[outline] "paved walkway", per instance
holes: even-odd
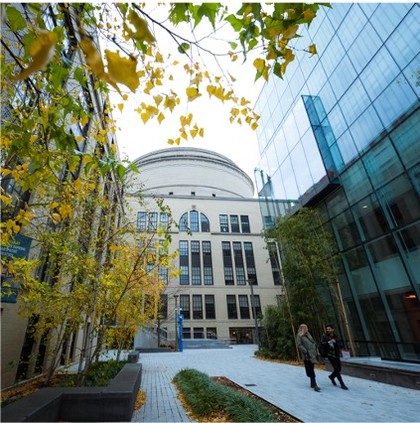
[[[345,391],[331,384],[327,371],[317,371],[317,381],[322,390],[318,393],[311,390],[303,367],[263,361],[254,357],[255,345],[236,345],[229,349],[187,350],[183,352],[157,353],[141,353],[140,358],[143,368],[141,390],[146,392],[146,402],[140,410],[135,411],[132,422],[192,422],[177,398],[177,390],[171,382],[175,374],[180,370],[186,368],[194,368],[211,376],[224,376],[305,422],[420,422],[420,391],[347,376],[343,377],[350,390]]]

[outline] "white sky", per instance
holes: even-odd
[[[192,112],[199,126],[204,128],[204,138],[198,137],[188,141],[182,140],[180,146],[202,148],[214,151],[224,155],[232,160],[254,180],[254,175],[253,171],[259,160],[259,154],[256,133],[245,123],[241,125],[229,123],[230,110],[233,104],[229,103],[225,105],[215,98],[209,99],[207,92],[203,92],[201,97],[180,107],[178,112],[171,115],[169,111],[165,112],[166,119],[160,124],[155,119],[144,124],[138,113],[134,111],[141,102],[151,103],[150,99],[143,94],[140,86],[135,95],[130,93],[129,103],[125,105],[122,113],[116,108],[113,113],[119,128],[117,136],[121,157],[126,157],[131,161],[142,155],[155,150],[172,147],[167,142],[168,138],[178,138],[179,115]],[[238,97],[246,97],[253,104],[257,98],[263,84],[262,77],[254,84],[255,70],[252,64],[253,60],[251,56],[244,64],[240,55],[237,61],[232,63],[228,57],[219,60],[223,70],[236,77],[235,92]],[[177,46],[160,28],[154,28],[160,52],[175,51],[171,59],[179,59],[181,55],[176,51]],[[211,68],[213,68],[218,76],[221,72],[210,58],[202,55]],[[208,47],[217,51],[223,51],[217,41],[211,41]],[[116,105],[121,102],[121,97],[117,94],[111,94],[111,101]],[[186,85],[182,85],[182,91],[175,83],[174,90],[179,94],[183,94]],[[186,38],[192,39],[191,35],[177,27],[176,32],[186,34]],[[178,77],[182,79],[185,75],[174,75],[176,83]],[[154,10],[153,17],[157,16]]]

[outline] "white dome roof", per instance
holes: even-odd
[[[254,186],[249,176],[236,165],[233,161],[218,153],[204,149],[188,147],[175,147],[155,151],[144,155],[134,161],[141,174],[133,174],[131,193],[139,191],[145,194],[152,194],[182,196],[186,195],[228,197],[252,198],[254,193]]]

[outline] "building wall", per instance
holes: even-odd
[[[257,180],[260,195],[296,201],[299,206],[318,206],[328,226],[334,233],[342,259],[341,285],[357,349],[356,353],[362,355],[377,355],[390,359],[420,361],[419,245],[420,241],[419,164],[420,154],[419,131],[420,127],[418,57],[420,8],[418,4],[409,3],[387,4],[349,4],[333,4],[332,9],[322,9],[308,31],[304,32],[297,45],[316,43],[319,54],[315,57],[300,56],[296,63],[290,65],[284,81],[272,78],[262,90],[255,109],[262,115],[258,135],[261,158]]]
[[[184,318],[184,336],[188,337],[188,328],[191,332],[191,338],[194,338],[194,329],[203,328],[204,338],[208,337],[207,329],[216,329],[218,339],[234,338],[239,342],[252,342],[255,324],[251,308],[251,291],[247,281],[250,274],[245,270],[242,286],[235,275],[233,285],[226,286],[224,272],[222,242],[239,242],[243,252],[244,243],[252,243],[258,284],[254,286],[254,294],[260,298],[262,311],[268,304],[277,304],[277,298],[281,293],[279,285],[275,285],[268,255],[261,233],[263,227],[258,200],[252,197],[253,193],[249,178],[228,159],[217,155],[218,161],[211,164],[207,156],[215,154],[204,150],[189,148],[173,148],[156,152],[153,161],[147,161],[147,154],[136,161],[141,173],[136,179],[136,184],[144,178],[150,181],[150,187],[146,182],[143,188],[144,204],[140,205],[134,196],[130,200],[134,219],[139,211],[153,211],[153,202],[147,193],[151,191],[164,200],[164,204],[170,207],[174,222],[179,223],[182,215],[193,210],[204,214],[207,218],[210,226],[208,232],[194,232],[190,235],[178,228],[173,228],[171,234],[172,238],[171,251],[179,249],[180,241],[187,241],[190,248],[191,242],[199,241],[202,249],[202,241],[209,241],[211,245],[213,285],[206,285],[201,274],[200,285],[192,285],[192,279],[184,286],[178,276],[168,279],[165,293],[168,299],[168,317],[160,322],[160,327],[167,330],[169,340],[175,338],[175,295],[179,295],[177,301],[179,306],[182,295],[189,295],[192,306],[192,295],[201,295],[204,301],[204,295],[214,295],[215,303],[215,319],[198,318],[193,318],[191,308],[191,318]],[[233,234],[229,226],[229,232],[222,232],[219,222],[220,214],[240,216],[249,216],[250,233],[238,232]],[[241,318],[238,308],[238,318],[229,318],[227,310],[227,295],[234,295],[238,307],[239,295],[247,296],[250,318]],[[181,151],[184,156],[174,173],[173,161]],[[244,328],[248,330],[248,337],[233,333],[235,328]],[[185,186],[178,185],[178,181],[189,181],[189,186],[184,190]],[[195,178],[195,169],[201,169],[201,178]],[[174,262],[177,269],[180,264],[179,256]],[[158,183],[152,176],[159,173]],[[191,248],[189,252],[189,262],[191,266]],[[168,195],[169,186],[173,193]],[[208,189],[210,181],[213,187]],[[136,192],[135,185],[131,191]],[[192,188],[196,194],[191,194]],[[199,185],[202,180],[204,186]],[[240,191],[237,195],[234,190]],[[226,169],[229,173],[223,173]]]

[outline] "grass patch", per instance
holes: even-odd
[[[246,396],[234,390],[215,381],[205,374],[194,369],[183,369],[174,376],[174,381],[181,392],[186,402],[191,409],[193,414],[196,418],[208,421],[211,416],[223,416],[228,420],[232,422],[277,422],[279,421],[270,409],[257,400]]]

